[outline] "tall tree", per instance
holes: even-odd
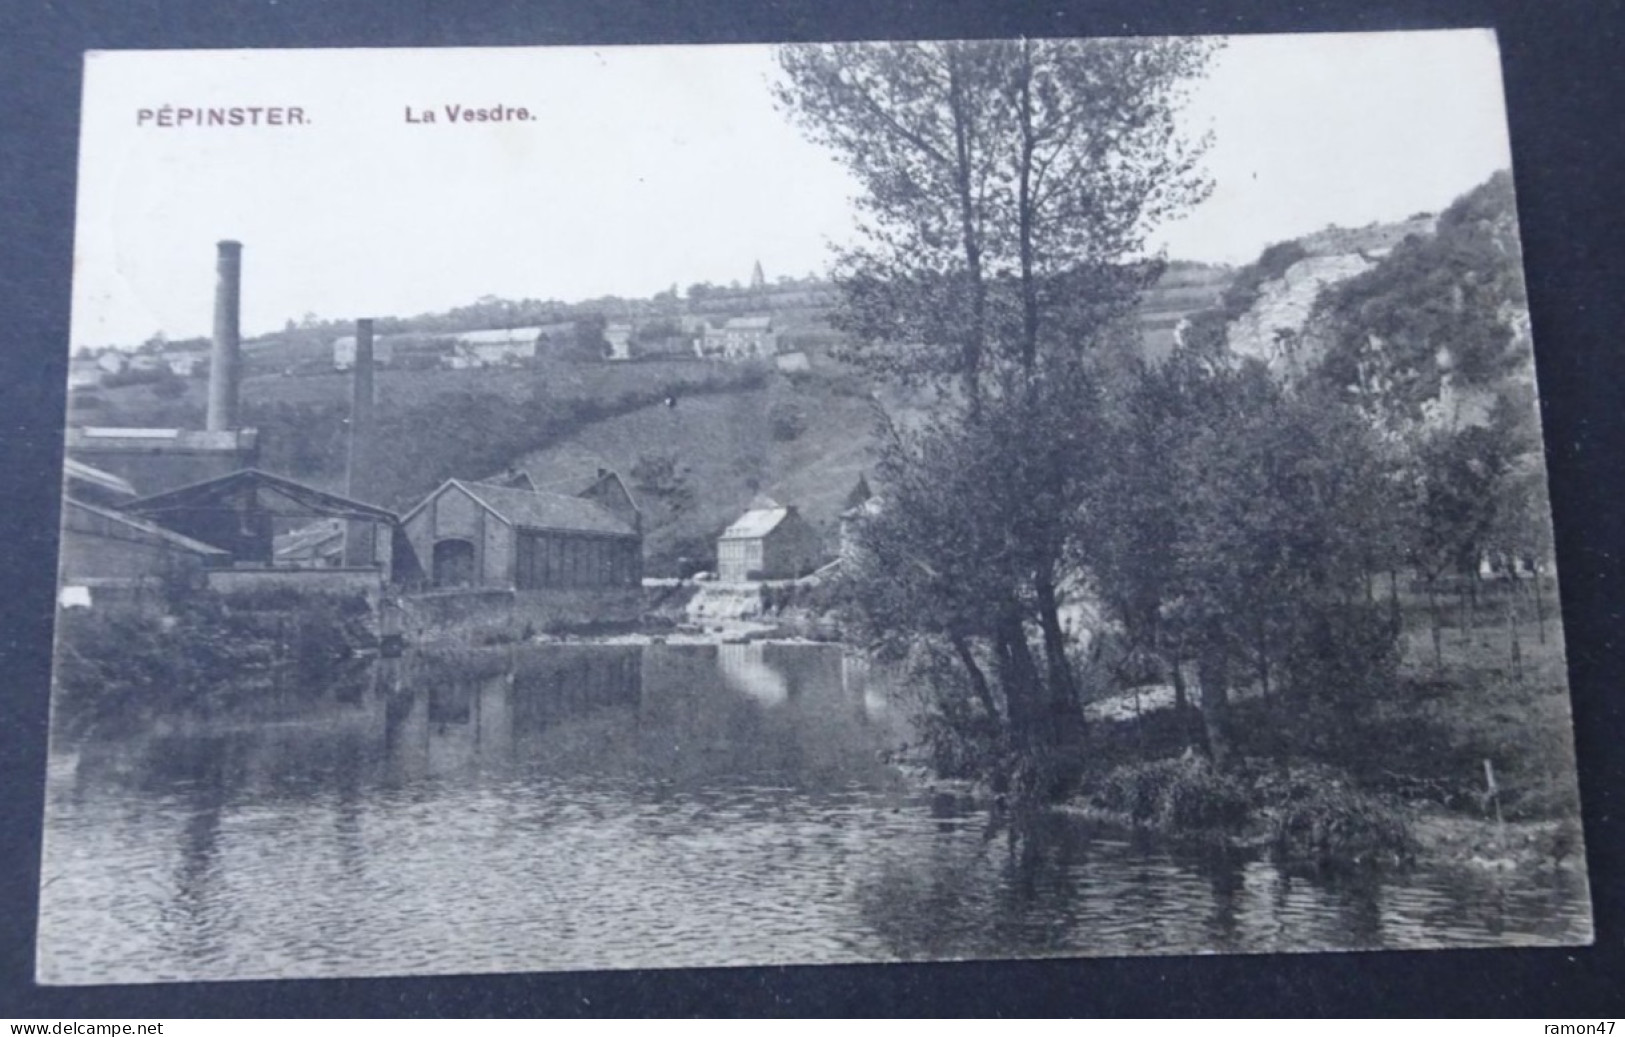
[[[831,147],[862,184],[863,244],[842,254],[839,267],[846,300],[845,324],[869,344],[868,360],[901,374],[956,374],[973,409],[991,358],[1008,357],[1031,369],[1044,347],[1075,348],[1123,311],[1149,276],[1146,267],[1124,262],[1142,252],[1149,229],[1204,197],[1210,186],[1197,171],[1207,141],[1184,137],[1175,118],[1190,82],[1204,71],[1215,44],[1191,39],[1122,39],[791,45],[778,51],[786,79],[777,91],[781,104],[813,139]]]
[[[1095,399],[1089,350],[1157,273],[1157,264],[1139,261],[1150,228],[1203,197],[1209,186],[1196,169],[1206,142],[1185,139],[1175,118],[1188,84],[1204,69],[1214,46],[1191,40],[1020,41],[803,45],[782,48],[780,102],[813,139],[831,146],[861,183],[862,244],[839,257],[843,326],[859,340],[858,359],[893,375],[942,380],[941,419],[893,450],[887,486],[921,486],[917,495],[891,493],[888,508],[920,507],[916,536],[902,537],[903,517],[882,521],[902,538],[892,553],[876,550],[882,580],[901,580],[938,604],[927,614],[961,617],[960,595],[974,593],[973,622],[938,623],[976,683],[991,670],[1014,742],[1042,758],[1073,740],[1083,721],[1061,608],[1093,445],[1086,436]],[[961,563],[947,552],[967,550],[991,568],[969,584],[939,576]],[[976,472],[957,495],[928,490],[931,480]],[[1029,644],[1029,623],[1042,643],[1036,658]]]

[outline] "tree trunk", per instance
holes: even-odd
[[[989,684],[967,641],[963,636],[956,634],[950,637],[951,644],[967,673],[978,698],[994,723],[1002,726],[1003,719]]]
[[[1433,579],[1429,578],[1427,582],[1427,587],[1431,633],[1435,657],[1436,670],[1442,670],[1442,622],[1438,607],[1436,588]]]
[[[1012,733],[1018,746],[1028,751],[1039,743],[1047,712],[1040,700],[1041,680],[1026,638],[1026,632],[1018,609],[1012,605],[1005,605],[996,624],[996,649],[1001,684],[1003,689]]]
[[[1398,589],[1398,576],[1397,569],[1390,568],[1389,573],[1390,579],[1389,590],[1391,623],[1396,631],[1402,630],[1402,614]]]
[[[1198,675],[1202,716],[1209,754],[1216,769],[1225,769],[1229,764],[1231,753],[1229,730],[1228,696],[1226,664],[1221,654],[1212,650],[1205,650],[1198,656]]]
[[[1521,682],[1523,678],[1521,652],[1521,647],[1517,630],[1518,619],[1515,600],[1513,596],[1509,594],[1506,599],[1505,613],[1509,642],[1509,657],[1515,680]]]
[[[1461,642],[1466,650],[1470,650],[1475,628],[1467,606],[1467,596],[1465,590],[1459,590],[1457,595],[1458,619]]]
[[[1058,598],[1053,582],[1047,577],[1042,577],[1036,583],[1047,668],[1049,672],[1049,706],[1053,721],[1062,727],[1053,733],[1060,743],[1066,744],[1082,734],[1083,722],[1076,679],[1066,652],[1066,639],[1058,617]]]
[[[1018,173],[1018,197],[1017,201],[1018,245],[1023,318],[1021,349],[1023,367],[1032,368],[1036,361],[1038,342],[1039,308],[1034,270],[1032,178],[1032,161],[1033,155],[1030,41],[1022,40],[1022,53],[1019,116],[1021,139]]]
[[[1541,645],[1546,643],[1545,617],[1544,612],[1542,577],[1537,568],[1532,573],[1532,578],[1531,582],[1537,619],[1538,638]]]
[[[1270,694],[1270,670],[1268,650],[1267,628],[1264,619],[1259,620],[1257,647],[1257,669],[1260,686],[1260,692],[1263,697],[1268,698]]]
[[[980,412],[979,372],[985,341],[985,286],[982,269],[981,243],[976,224],[976,212],[971,180],[971,144],[962,77],[957,58],[951,52],[948,66],[950,107],[954,130],[955,160],[954,177],[971,300],[971,326],[962,345],[961,363],[967,401],[973,415]]]

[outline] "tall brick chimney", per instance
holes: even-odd
[[[374,390],[374,349],[373,320],[357,319],[355,329],[355,346],[350,417],[347,428],[346,494],[353,499],[371,502]],[[376,558],[375,525],[353,520],[346,523],[343,563],[347,566],[371,566]]]
[[[238,424],[238,389],[240,366],[240,315],[241,243],[225,239],[217,244],[217,271],[210,373],[207,403],[206,429],[210,431],[234,430]]]

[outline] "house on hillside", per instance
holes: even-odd
[[[614,322],[606,325],[602,334],[608,346],[607,359],[614,360],[629,360],[634,358],[635,352],[633,337],[635,329],[631,323]]]
[[[207,367],[209,359],[209,349],[205,344],[191,347],[172,347],[165,350],[161,355],[163,362],[174,375],[184,378],[189,378],[202,375]]]
[[[794,579],[805,575],[820,567],[823,559],[822,537],[794,508],[763,498],[726,528],[717,542],[718,578],[724,582],[741,582],[764,579]]]
[[[420,580],[436,587],[495,588],[522,591],[625,589],[642,586],[642,523],[628,519],[592,497],[451,479],[404,516],[401,526]]]
[[[68,372],[68,386],[70,390],[92,388],[99,385],[105,372],[96,360],[92,359],[75,358],[70,360]]]
[[[346,335],[335,339],[332,344],[333,366],[336,371],[348,371],[354,368],[356,350],[356,336]],[[375,366],[384,367],[392,366],[395,360],[395,336],[375,336],[373,340],[373,361]]]
[[[778,350],[778,334],[773,325],[773,317],[766,315],[729,318],[720,329],[708,324],[704,328],[699,350],[703,356],[737,360],[775,357]]]
[[[531,363],[535,360],[543,329],[539,327],[518,328],[463,332],[452,335],[453,349],[449,362],[451,367],[460,369],[499,366],[519,366]]]

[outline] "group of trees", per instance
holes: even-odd
[[[1120,633],[1126,663],[1161,672],[1184,698],[1186,673],[1196,676],[1208,750],[1222,767],[1228,752],[1228,701],[1231,688],[1292,689],[1345,704],[1393,669],[1398,631],[1398,571],[1419,565],[1431,536],[1450,542],[1457,570],[1475,569],[1491,530],[1545,525],[1536,508],[1506,508],[1506,477],[1526,447],[1509,420],[1423,429],[1420,400],[1384,404],[1418,416],[1409,426],[1372,420],[1371,384],[1397,385],[1426,358],[1481,386],[1506,373],[1514,352],[1501,334],[1518,269],[1482,248],[1484,219],[1461,215],[1462,235],[1440,236],[1445,256],[1400,257],[1446,271],[1429,281],[1410,273],[1356,284],[1316,313],[1326,360],[1291,383],[1259,362],[1240,362],[1223,348],[1223,326],[1302,253],[1273,247],[1166,363],[1123,362],[1124,317],[1161,267],[1142,258],[1148,230],[1206,197],[1199,164],[1206,142],[1185,137],[1176,118],[1186,91],[1213,57],[1213,43],[1188,40],[1025,41],[794,46],[781,49],[780,103],[811,136],[834,149],[862,185],[862,244],[839,257],[840,327],[861,344],[854,356],[885,376],[935,387],[930,416],[890,428],[878,470],[886,505],[860,527],[860,554],[846,588],[854,633],[879,650],[928,659],[935,719],[976,747],[966,755],[986,778],[1038,797],[1062,793],[1081,771],[1088,658],[1068,603],[1091,602]],[[1350,363],[1374,373],[1367,319],[1387,305],[1385,377],[1348,384]]]
[[[1194,40],[848,44],[783,48],[780,103],[813,138],[833,148],[862,185],[863,244],[845,253],[837,269],[845,294],[840,329],[877,346],[858,358],[895,377],[938,381],[941,403],[921,429],[895,430],[881,464],[889,508],[868,530],[868,546],[885,573],[854,588],[859,615],[877,639],[925,635],[949,646],[994,733],[993,770],[1042,795],[1066,784],[1074,772],[1083,713],[1061,605],[1077,542],[1071,520],[1083,504],[1089,458],[1090,345],[1117,321],[1156,272],[1154,264],[1128,264],[1155,223],[1201,199],[1209,188],[1196,169],[1203,143],[1186,141],[1174,118],[1182,89],[1210,60],[1212,45]]]

